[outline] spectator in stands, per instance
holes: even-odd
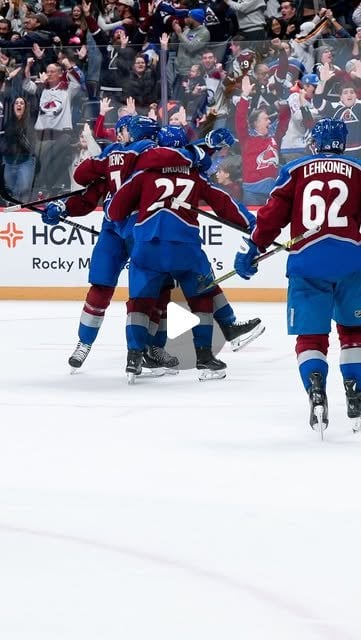
[[[93,134],[88,123],[85,123],[83,129],[80,133],[79,138],[69,171],[70,181],[70,189],[75,190],[81,186],[75,181],[73,176],[76,168],[81,162],[87,158],[93,157],[101,153],[101,148],[94,138]]]
[[[131,39],[137,28],[137,22],[134,13],[134,0],[117,0],[116,5],[118,15],[122,25],[126,27],[127,34]]]
[[[215,175],[217,185],[218,184],[237,201],[241,200],[241,188],[239,180],[239,171],[235,164],[235,160],[230,157],[226,157],[220,164]],[[239,158],[238,160],[238,167],[239,165]]]
[[[72,128],[71,109],[71,104],[74,97],[81,91],[80,73],[78,68],[70,63],[68,58],[63,58],[62,65],[55,63],[48,65],[45,74],[41,74],[40,79],[40,85],[30,79],[30,71],[34,60],[30,57],[25,68],[23,87],[24,91],[32,95],[39,94],[39,113],[35,125],[35,130],[41,133],[41,138],[55,139],[65,131],[70,131]]]
[[[207,98],[207,88],[200,64],[194,64],[190,69],[186,80],[184,80],[182,84],[184,91],[183,101],[185,106],[188,121],[201,116],[205,110]]]
[[[288,126],[289,118],[289,105],[280,105],[279,120],[272,124],[265,108],[249,112],[249,98],[254,88],[250,78],[247,74],[242,80],[242,94],[236,109],[235,126],[241,149],[243,182],[243,199],[245,204],[258,205],[266,202],[270,192],[274,185],[279,171],[279,151],[281,140]]]
[[[327,117],[344,121],[347,125],[348,132],[346,150],[349,154],[357,158],[361,158],[361,129],[360,125],[361,119],[361,101],[357,97],[355,86],[352,80],[345,81],[340,88],[340,98],[332,101],[324,98],[324,91],[327,75],[333,72],[327,72],[327,69],[323,69],[321,73],[320,81],[315,93],[315,103],[322,118]]]
[[[151,104],[158,101],[160,98],[160,84],[156,73],[152,67],[148,67],[145,59],[143,55],[138,54],[135,57],[132,68],[124,86],[124,94],[126,97],[130,96],[134,99],[136,110],[140,113],[146,114]]]
[[[182,94],[182,82],[187,79],[188,72],[192,65],[201,62],[201,55],[203,50],[210,39],[210,32],[204,24],[205,18],[205,12],[201,9],[192,9],[184,20],[185,25],[184,31],[177,21],[172,23],[174,32],[177,36],[179,43],[175,60],[175,70],[176,76],[173,85],[173,97],[177,100]]]
[[[266,24],[266,38],[271,40],[275,38],[282,40],[286,37],[287,23],[280,17],[272,16],[267,19]]]
[[[313,72],[320,75],[321,69],[324,65],[328,65],[328,69],[334,73],[337,71],[340,71],[340,67],[334,64],[334,53],[332,47],[327,44],[326,45],[322,45],[317,48],[315,52],[316,59],[317,61],[313,68]]]
[[[126,20],[121,18],[119,13],[117,9],[117,5],[116,0],[108,0],[101,9],[99,13],[97,21],[98,25],[103,32],[112,32],[118,27],[126,25]]]
[[[314,71],[320,78],[321,82],[317,91],[317,94],[322,93],[322,96],[325,100],[332,101],[338,100],[341,92],[341,85],[345,79],[349,79],[349,76],[338,66],[334,64],[334,56],[333,51],[329,45],[319,47],[316,51],[316,60],[318,60],[314,67]]]
[[[12,27],[11,22],[10,20],[3,17],[1,17],[0,20],[0,38],[5,40],[9,40],[11,39],[12,31]]]
[[[266,58],[265,62],[269,68],[271,76],[270,80],[270,84],[277,83],[277,95],[282,95],[282,99],[287,99],[292,88],[299,79],[305,74],[306,70],[304,66],[292,53],[290,41],[277,39],[271,40],[271,47],[269,51],[270,57]],[[281,94],[279,85],[283,86],[283,93]]]
[[[312,129],[318,116],[318,111],[314,105],[314,99],[315,90],[319,83],[319,79],[317,74],[305,74],[295,86],[293,91],[288,99],[288,103],[290,110],[290,119],[288,128],[282,140],[281,145],[282,162],[286,163],[305,155],[305,150],[310,141]]]
[[[116,134],[115,127],[105,127],[104,124],[106,115],[115,108],[111,104],[111,99],[106,97],[100,100],[100,111],[94,125],[94,135],[96,139],[108,139],[113,143],[116,139]],[[125,115],[136,115],[135,104],[133,97],[128,97],[126,101],[126,105],[121,105],[118,109],[117,115],[118,119]]]
[[[282,87],[274,81],[270,85],[270,68],[264,63],[259,63],[254,66],[252,74],[252,81],[254,84],[253,91],[250,97],[250,110],[256,109],[265,108],[272,122],[278,117],[277,102],[281,96]]]
[[[67,44],[72,34],[72,20],[69,15],[59,9],[57,0],[42,0],[42,13],[48,18],[48,27],[49,31],[54,32],[60,39],[63,45]]]
[[[207,116],[211,108],[215,118],[212,125],[214,128],[223,127],[226,125],[228,114],[228,104],[224,90],[224,86],[223,82],[226,76],[226,73],[222,64],[218,62],[216,57],[212,49],[207,48],[203,50],[201,59],[204,83],[207,88],[208,98],[205,113]]]
[[[68,184],[68,175],[67,168],[70,163],[69,155],[71,152],[70,145],[72,138],[72,103],[81,90],[81,74],[78,68],[72,65],[68,58],[63,58],[62,65],[55,63],[48,65],[45,73],[40,74],[40,85],[30,79],[31,69],[33,59],[28,60],[24,73],[23,90],[31,95],[37,95],[39,100],[39,109],[34,129],[37,135],[38,145],[37,154],[42,182],[42,190],[48,190],[54,182],[54,175],[58,185]]]
[[[19,32],[21,36],[23,33],[23,21],[25,17],[29,10],[28,5],[22,0],[14,1],[9,2],[9,7],[5,17],[10,21],[11,25],[11,31]],[[0,36],[3,37],[1,33],[0,31]]]
[[[328,18],[325,16],[326,10],[322,9],[319,14],[315,17],[313,21],[302,23],[294,39],[290,41],[292,49],[292,54],[304,65],[306,72],[310,73],[312,72],[315,60],[314,44],[322,35],[328,26]]]
[[[230,53],[226,61],[225,66],[226,71],[228,76],[234,79],[242,76],[244,71],[250,72],[250,68],[249,64],[245,70],[241,65],[241,62],[243,59],[242,55],[245,48],[245,43],[244,39],[241,35],[237,34],[232,37],[229,45]],[[254,58],[254,53],[252,50],[252,61]]]
[[[106,49],[102,48],[103,62],[101,74],[101,84],[102,90],[113,95],[113,100],[117,98],[119,103],[123,101],[125,94],[125,87],[133,66],[135,53],[134,49],[130,46],[128,37],[125,27],[119,25],[112,33],[111,43]]]
[[[233,0],[224,0],[227,5],[235,12],[238,24],[238,33],[248,41],[261,41],[265,39],[265,31],[266,23],[265,14],[266,4],[265,0],[240,0],[237,2]]]
[[[71,27],[72,35],[69,40],[68,44],[73,45],[82,45],[86,44],[86,36],[88,28],[86,20],[84,15],[83,10],[81,5],[74,5],[71,11],[72,29]]]
[[[26,58],[32,55],[32,48],[35,43],[46,50],[47,59],[54,57],[52,51],[53,39],[53,35],[47,30],[48,26],[48,18],[43,14],[36,14],[29,12],[25,15],[23,23],[25,33],[23,36],[15,41],[9,41],[0,39],[0,48],[5,49],[9,52],[16,52],[26,64]]]
[[[301,24],[297,16],[297,8],[295,3],[289,0],[283,0],[280,4],[280,8],[281,16],[286,25],[286,38],[291,39],[295,37],[298,32],[299,34]]]
[[[22,97],[18,96],[13,103],[13,109],[6,125],[3,140],[4,180],[7,190],[17,198],[23,201],[29,198],[32,188],[35,171],[35,148],[34,123],[31,119],[29,106],[26,100]]]

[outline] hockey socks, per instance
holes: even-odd
[[[92,285],[89,290],[82,310],[78,332],[79,339],[81,343],[91,345],[96,339],[100,328],[103,322],[106,310],[108,307],[114,293],[114,287],[110,287],[99,285]]]

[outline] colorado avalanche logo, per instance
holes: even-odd
[[[54,116],[60,114],[63,108],[62,102],[60,99],[54,98],[40,103],[39,109],[41,113]]]
[[[343,113],[341,117],[341,119],[345,122],[356,122],[357,120],[357,119],[354,113],[351,109],[346,109]]]
[[[339,119],[347,123],[352,123],[359,122],[359,109],[358,105],[361,101],[357,101],[354,106],[357,114],[352,107],[345,107],[345,105],[337,103],[335,111],[333,115],[333,119]]]
[[[279,163],[279,156],[275,148],[269,145],[266,149],[257,156],[256,160],[257,166],[257,170],[263,169],[267,168],[271,166],[278,167]]]

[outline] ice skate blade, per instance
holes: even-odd
[[[161,377],[165,375],[165,369],[163,368],[149,368],[143,367],[140,375],[142,378],[146,377],[150,377],[156,378]]]
[[[360,433],[361,431],[361,417],[357,417],[352,420],[352,429],[354,433]]]
[[[76,367],[72,366],[70,368],[70,375],[75,375],[80,372],[80,367]]]
[[[216,371],[208,369],[202,369],[198,374],[199,381],[206,381],[218,379],[224,379],[226,376],[226,369],[223,369]]]
[[[259,324],[252,331],[247,334],[242,335],[244,336],[239,336],[230,341],[232,351],[236,352],[240,350],[263,334],[265,330],[265,325]]]
[[[171,376],[178,375],[179,373],[179,369],[175,367],[171,368],[170,366],[169,368],[165,368],[164,371],[165,375],[169,375]]]
[[[128,385],[134,385],[136,380],[137,374],[136,374],[132,372],[127,372],[127,375]]]
[[[323,419],[324,413],[324,409],[323,405],[316,405],[314,408],[314,416],[316,417],[317,421],[313,426],[312,428],[316,431],[320,433],[321,439],[322,441],[324,438],[324,432],[328,425]]]

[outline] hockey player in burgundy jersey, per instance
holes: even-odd
[[[256,273],[257,267],[253,262],[259,251],[264,251],[290,222],[291,238],[315,226],[321,227],[319,233],[302,241],[290,251],[287,264],[287,275],[289,280],[287,309],[289,334],[297,335],[296,350],[301,378],[309,397],[311,409],[310,422],[311,426],[322,431],[328,424],[326,385],[328,371],[327,356],[332,318],[336,321],[340,344],[340,368],[345,388],[348,416],[354,420],[354,430],[361,429],[361,237],[360,233],[361,215],[361,161],[343,154],[346,145],[347,129],[342,120],[322,119],[313,127],[312,134],[316,154],[290,163],[283,168],[267,203],[258,210],[256,226],[252,234],[247,254],[237,253],[235,267],[240,276],[247,279]]]
[[[43,222],[50,224],[58,224],[61,216],[83,216],[93,211],[101,199],[106,201],[109,193],[119,181],[125,180],[135,161],[140,167],[144,166],[145,159],[156,166],[162,163],[190,164],[190,155],[182,151],[173,153],[171,149],[162,149],[161,155],[149,140],[142,140],[136,144],[137,139],[145,135],[153,136],[155,130],[158,134],[157,141],[166,146],[167,140],[159,139],[158,126],[147,118],[124,116],[118,122],[116,126],[118,142],[108,147],[99,158],[92,159],[90,163],[86,162],[84,170],[81,175],[85,184],[87,171],[92,176],[98,176],[97,180],[91,182],[82,196],[71,196],[64,202],[58,201],[47,206],[43,214]],[[80,320],[78,331],[79,340],[75,349],[68,361],[73,370],[80,368],[86,359],[97,336],[104,319],[106,310],[111,302],[120,273],[129,259],[129,239],[132,234],[133,218],[122,225],[122,229],[104,218],[100,234],[93,251],[90,263],[89,278],[91,285],[86,297]],[[149,330],[147,353],[144,357],[149,368],[158,369],[157,376],[161,373],[161,366],[168,372],[174,371],[178,363],[177,359],[166,352],[164,348],[167,339],[166,328],[166,311],[170,296],[170,287],[164,287],[152,312]],[[233,350],[237,350],[260,335],[264,329],[259,318],[238,322],[221,289],[218,287],[214,295],[214,314],[227,340],[231,341]],[[113,160],[107,160],[110,152],[116,154],[122,153],[124,159],[118,172],[109,170],[110,180],[106,177],[109,164],[116,165]],[[227,130],[219,130],[211,135],[209,145],[213,144],[213,140],[227,139]],[[129,140],[128,126],[132,121],[135,126],[129,126],[133,142],[130,146],[124,146]],[[150,148],[150,153],[141,155],[141,150]]]
[[[201,324],[193,328],[194,341],[197,357],[197,369],[202,370],[201,377],[224,377],[226,364],[214,357],[211,350],[213,325],[213,297],[209,292],[199,295],[199,282],[213,279],[211,266],[206,255],[202,250],[197,215],[187,209],[187,203],[196,207],[201,198],[216,211],[222,211],[223,217],[247,229],[249,225],[249,216],[242,212],[228,194],[212,184],[195,169],[184,167],[172,168],[166,167],[158,171],[137,172],[122,186],[109,203],[107,214],[111,220],[122,221],[127,213],[137,209],[138,213],[134,229],[134,246],[132,250],[129,274],[129,292],[127,330],[128,358],[126,370],[132,383],[141,370],[142,353],[146,343],[151,310],[168,273],[178,280],[192,312],[201,317]]]

